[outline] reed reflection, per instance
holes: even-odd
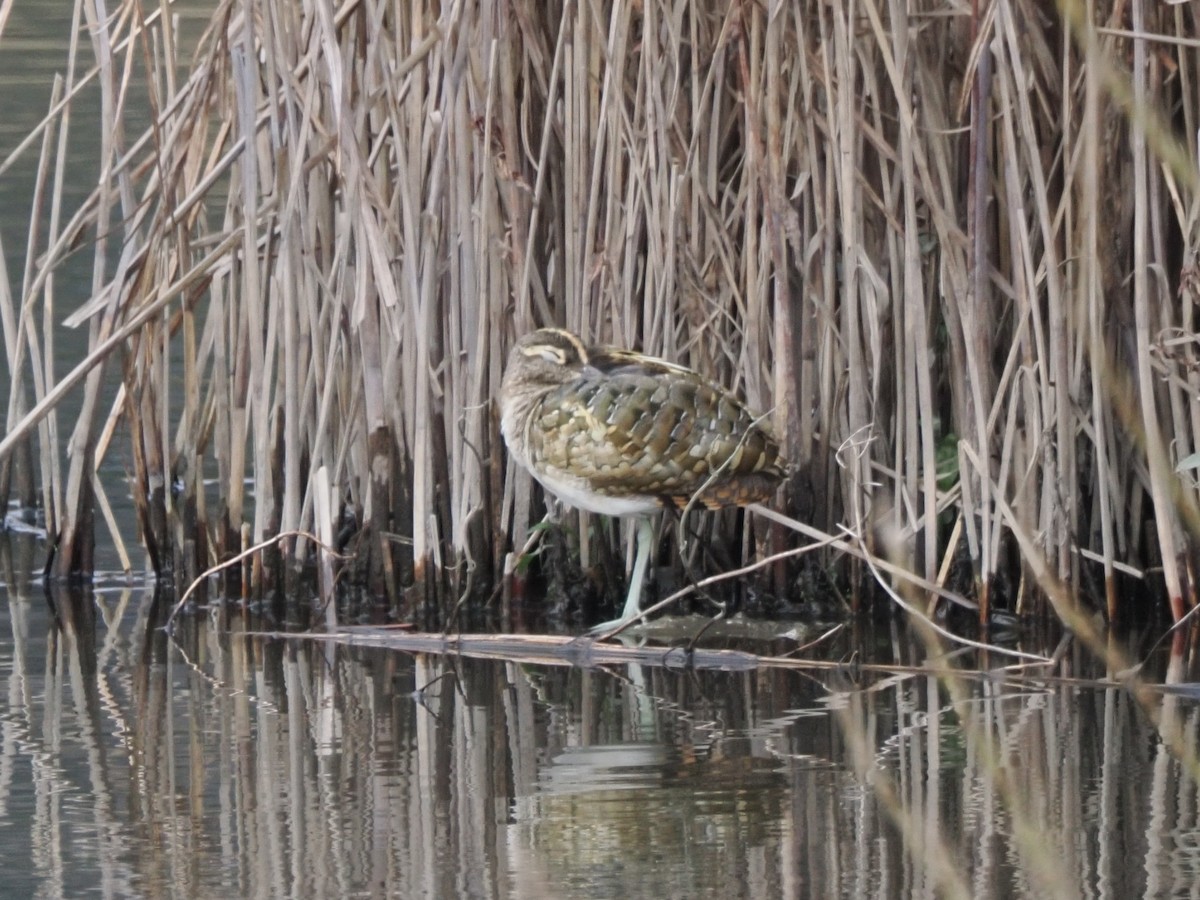
[[[8,688],[0,697],[0,863],[9,883],[35,897],[97,888],[109,895],[606,897],[644,895],[738,897],[968,894],[979,897],[1162,894],[1188,888],[1198,871],[1191,849],[1199,804],[1194,780],[1160,736],[1166,727],[1194,736],[1199,725],[1185,658],[1167,673],[1180,687],[1153,700],[1153,722],[1127,691],[1064,681],[969,680],[961,697],[928,673],[799,672],[794,670],[706,671],[629,665],[590,669],[357,648],[311,637],[273,638],[242,614],[184,617],[173,639],[155,626],[163,612],[152,593],[132,588],[55,595],[55,619],[40,591],[14,588],[0,658]]]

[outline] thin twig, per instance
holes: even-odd
[[[343,560],[352,558],[352,555],[343,555],[323,543],[312,533],[302,530],[291,530],[277,534],[246,549],[232,557],[205,570],[193,581],[173,607],[164,624],[164,629],[170,632],[173,620],[185,604],[192,593],[210,576],[229,567],[258,552],[289,537],[303,537],[311,541],[331,556]]]

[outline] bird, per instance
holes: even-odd
[[[653,513],[665,507],[684,508],[691,502],[713,509],[763,502],[771,497],[788,472],[779,443],[768,424],[722,386],[694,370],[658,358],[611,346],[587,346],[576,334],[561,328],[543,328],[520,336],[510,351],[499,393],[501,431],[510,456],[547,490],[569,506],[609,516],[634,518],[637,522],[637,549],[626,600],[620,619],[594,626],[592,633],[608,631],[641,618],[640,597],[652,547]]]

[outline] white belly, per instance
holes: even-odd
[[[556,470],[539,471],[522,451],[527,442],[521,438],[520,430],[530,414],[528,408],[512,403],[502,406],[501,430],[507,446],[516,461],[531,474],[549,491],[555,495],[563,502],[573,507],[610,516],[643,516],[660,508],[657,498],[641,496],[606,496],[590,492],[586,480]]]
[[[586,483],[581,479],[549,472],[541,473],[534,472],[534,477],[547,489],[568,505],[585,510],[611,516],[636,516],[645,515],[660,508],[657,498],[640,496],[607,496],[589,492]]]

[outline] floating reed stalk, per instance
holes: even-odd
[[[493,405],[507,348],[519,332],[550,322],[692,365],[771,412],[794,467],[782,505],[815,527],[873,549],[883,534],[917,576],[974,595],[980,609],[1044,607],[1033,571],[1085,588],[1115,617],[1127,587],[1140,582],[1177,617],[1195,600],[1196,490],[1189,461],[1200,443],[1195,304],[1198,63],[1184,40],[1196,27],[1188,8],[1139,1],[1062,6],[1061,17],[1028,0],[1004,0],[962,13],[881,0],[847,4],[488,2],[469,4],[244,0],[221,2],[192,54],[157,6],[82,0],[62,78],[43,123],[0,161],[0,175],[41,146],[23,283],[0,290],[10,382],[0,492],[10,498],[12,465],[35,467],[59,576],[90,572],[95,510],[109,502],[94,474],[101,459],[123,447],[143,544],[155,570],[190,577],[281,531],[335,533],[356,557],[350,572],[409,615],[443,587],[480,599],[512,564],[539,506],[530,481],[506,465]],[[104,139],[97,159],[67,159],[67,138],[85,86],[96,86]],[[53,368],[54,312],[68,305],[68,326],[88,329],[91,354],[69,373]],[[53,276],[79,261],[81,245],[91,265],[91,297],[62,298]],[[71,210],[64,203],[67,175],[85,163],[95,189]],[[825,548],[819,565],[840,568],[857,594],[868,574]],[[310,540],[283,541],[276,562],[315,560]],[[69,395],[80,411],[61,435],[54,410]],[[273,581],[281,569],[256,557],[252,578]]]

